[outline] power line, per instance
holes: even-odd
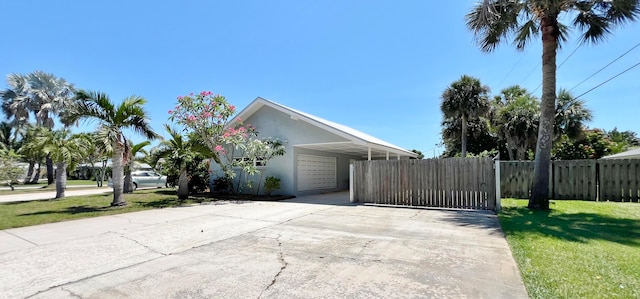
[[[639,46],[640,46],[640,42],[634,46],[630,49],[615,59],[603,67],[598,70],[594,73],[570,89],[569,91],[571,91],[583,83],[597,74],[627,54]]]
[[[608,79],[592,88],[581,94],[576,97],[577,98],[579,98],[588,93],[592,91],[610,81],[619,76],[636,67],[639,65],[640,65],[640,62],[639,62],[634,65],[621,72],[614,76]]]
[[[526,55],[527,52],[526,52],[521,55],[522,56],[518,60],[510,70],[504,77],[500,82],[498,85],[498,86],[502,86],[502,84],[515,69],[518,65],[523,59]]]
[[[561,63],[557,66],[556,71],[560,69],[576,52],[583,44],[579,44]],[[541,87],[542,83],[541,83],[531,92],[532,94],[536,91]]]

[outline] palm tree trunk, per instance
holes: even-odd
[[[31,178],[30,184],[36,184],[39,182],[41,170],[41,161],[38,161],[37,164],[37,168],[36,168],[34,173],[32,177]]]
[[[65,198],[65,192],[67,179],[66,168],[67,164],[63,162],[55,164],[57,169],[56,172],[56,199],[60,199]]]
[[[540,121],[538,131],[538,137],[535,155],[534,177],[534,181],[528,207],[532,209],[549,209],[549,185],[550,173],[551,153],[553,138],[553,129],[555,113],[556,85],[556,54],[559,31],[556,16],[546,16],[541,21],[543,49],[542,52],[542,92]]]
[[[178,181],[178,189],[177,191],[178,199],[183,200],[187,199],[189,194],[188,176],[187,169],[184,167],[181,171]]]
[[[124,172],[125,174],[124,179],[124,183],[123,192],[126,193],[133,193],[133,182],[131,174],[131,169],[132,165],[131,163],[127,163],[129,164],[125,166]]]
[[[50,185],[53,183],[54,183],[54,173],[53,162],[51,159],[49,153],[46,157],[46,161],[47,177],[47,184]]]
[[[461,144],[462,146],[461,151],[462,151],[461,155],[464,159],[466,157],[467,153],[467,126],[468,126],[466,117],[463,114],[462,119],[462,131]]]
[[[110,206],[123,206],[127,204],[124,199],[123,190],[123,169],[122,165],[124,148],[123,145],[116,141],[113,148],[114,153],[112,163],[112,168],[113,196],[113,200]]]
[[[29,161],[29,165],[26,177],[24,179],[24,184],[27,184],[31,182],[32,176],[34,172],[35,162],[36,161]]]

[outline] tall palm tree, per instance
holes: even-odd
[[[20,148],[17,152],[23,156],[29,163],[27,174],[24,180],[24,184],[35,184],[39,182],[42,163],[46,156],[41,146],[36,141],[37,136],[41,135],[43,130],[49,130],[45,128],[28,125],[26,129],[26,133],[24,134]]]
[[[129,143],[126,148],[125,153],[127,157],[128,162],[124,168],[125,175],[124,180],[124,193],[133,193],[133,180],[131,174],[133,170],[134,166],[134,162],[137,162],[136,155],[139,153],[143,154],[147,154],[147,152],[144,148],[152,143],[149,141],[144,141],[140,143],[135,144],[129,139]]]
[[[98,121],[98,126],[97,139],[100,145],[106,150],[111,149],[113,153],[112,167],[113,177],[113,187],[114,191],[113,196],[112,206],[119,206],[126,205],[123,194],[123,165],[127,163],[127,156],[125,153],[125,148],[128,142],[123,133],[123,129],[130,129],[148,139],[153,139],[157,138],[157,134],[153,131],[149,124],[148,115],[144,108],[146,100],[139,96],[131,96],[125,99],[117,106],[112,103],[110,99],[105,93],[92,91],[78,91],[76,95],[77,105],[75,109],[67,117],[71,123],[84,119]]]
[[[479,79],[465,75],[463,75],[459,80],[452,83],[442,94],[441,110],[444,114],[445,118],[460,118],[462,123],[461,134],[461,147],[462,157],[466,157],[467,149],[467,140],[468,136],[467,132],[469,119],[479,117],[485,115],[489,110],[489,105],[488,98],[489,88],[481,84]]]
[[[572,23],[581,33],[581,42],[598,42],[611,33],[612,28],[636,19],[640,13],[640,0],[482,0],[476,4],[466,16],[466,23],[469,29],[474,32],[481,49],[488,52],[492,51],[505,39],[512,37],[517,49],[524,49],[533,37],[541,37],[542,45],[542,82],[541,115],[535,157],[535,168],[534,183],[528,207],[535,209],[549,209],[549,171],[553,138],[556,92],[556,53],[559,43],[566,40],[570,27],[560,22],[560,14],[572,19]]]
[[[75,168],[76,162],[82,160],[82,150],[86,145],[86,139],[79,135],[72,135],[68,129],[56,130],[43,129],[39,131],[40,134],[36,137],[35,141],[52,160],[56,165],[56,199],[65,198],[65,193],[67,177],[67,167]]]

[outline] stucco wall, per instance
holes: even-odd
[[[362,159],[359,157],[355,157],[324,152],[313,151],[294,147],[296,145],[303,144],[346,141],[346,139],[316,127],[303,121],[292,119],[289,115],[267,106],[263,106],[251,116],[243,121],[256,127],[259,133],[258,138],[276,138],[287,142],[285,148],[286,152],[285,156],[280,157],[276,157],[269,161],[266,168],[261,169],[263,179],[268,176],[274,176],[281,179],[281,189],[274,192],[274,194],[301,195],[332,191],[334,190],[329,190],[309,191],[298,194],[296,186],[296,154],[302,153],[325,156],[329,156],[338,158],[337,163],[338,172],[337,183],[338,187],[336,190],[344,190],[348,189],[348,167],[350,159]],[[212,170],[214,173],[221,174],[218,164],[212,163]]]

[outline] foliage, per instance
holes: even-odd
[[[492,129],[499,138],[500,142],[506,145],[509,160],[525,160],[527,152],[535,147],[539,120],[539,103],[535,97],[530,94],[527,90],[517,85],[502,89],[500,95],[496,96],[492,102],[491,117],[491,125]]]
[[[467,148],[467,131],[468,121],[473,118],[479,118],[485,116],[489,110],[489,105],[488,98],[489,88],[481,84],[479,79],[465,75],[463,75],[460,79],[454,82],[444,90],[441,96],[442,101],[440,107],[444,115],[445,120],[450,119],[460,119],[461,123],[461,156],[466,158]]]
[[[530,297],[536,298],[637,298],[640,294],[640,282],[637,278],[640,271],[640,204],[632,203],[599,202],[558,200],[552,202],[553,211],[531,211],[526,208],[527,202],[523,200],[503,199],[499,220],[515,259]]]
[[[586,107],[585,101],[575,97],[568,91],[564,89],[560,89],[556,101],[556,110],[554,120],[554,135],[557,139],[564,135],[565,135],[573,139],[581,137],[586,123],[592,119],[592,111]]]
[[[581,137],[577,139],[571,139],[565,135],[562,138],[555,146],[554,144],[553,153],[554,159],[562,160],[581,159],[599,159],[602,157],[610,154],[609,150],[612,144],[612,142],[606,137],[605,132],[599,129],[590,129],[583,132]]]
[[[424,159],[424,154],[420,151],[416,149],[412,149],[411,152],[416,153],[418,155],[415,159],[421,160]]]
[[[216,193],[224,194],[228,194],[232,192],[233,188],[233,183],[231,179],[225,176],[221,176],[216,178],[213,180],[213,188]]]
[[[123,135],[123,130],[130,129],[148,139],[154,139],[158,137],[149,125],[148,114],[144,108],[146,100],[139,96],[131,96],[124,99],[120,104],[115,105],[105,93],[98,92],[80,91],[76,95],[77,106],[66,116],[67,121],[71,123],[81,120],[94,120],[98,121],[98,129],[96,135],[96,141],[101,148],[106,152],[112,152],[113,191],[113,200],[112,204],[117,206],[126,205],[123,195],[123,165],[128,162],[125,153],[125,147],[128,143],[127,138]]]
[[[467,121],[468,138],[467,143],[467,147],[468,155],[476,155],[481,152],[494,150],[499,147],[498,139],[490,129],[488,119],[484,118],[472,118]],[[462,122],[460,118],[446,118],[442,123],[442,130],[443,142],[445,146],[445,150],[442,155],[444,157],[461,157],[461,132]]]
[[[147,154],[147,152],[144,148],[152,143],[147,140],[143,141],[139,143],[135,144],[130,140],[128,140],[128,144],[125,145],[125,149],[124,154],[128,162],[124,166],[124,187],[123,193],[129,193],[133,192],[133,179],[131,175],[134,167],[134,163],[140,159],[137,156],[138,153]]]
[[[230,179],[234,179],[237,175],[235,169],[240,170],[235,191],[240,193],[243,187],[253,188],[253,181],[247,178],[261,173],[257,166],[257,160],[261,159],[263,167],[271,157],[284,154],[284,147],[280,141],[260,140],[256,138],[258,134],[257,129],[249,124],[243,125],[241,118],[235,118],[232,124],[230,118],[235,114],[235,106],[229,104],[223,96],[215,94],[209,91],[204,91],[198,94],[192,93],[186,96],[177,97],[178,104],[175,108],[169,111],[169,119],[185,127],[187,131],[199,136],[204,144],[214,153],[213,158],[222,167],[223,175]]]
[[[606,132],[606,136],[608,137],[611,142],[609,149],[609,154],[616,154],[628,150],[629,148],[636,147],[640,146],[640,138],[638,138],[636,132],[630,131],[619,131],[615,127],[612,131]]]
[[[18,163],[21,156],[16,153],[12,150],[0,149],[0,182],[8,184],[9,187],[14,190],[13,184],[17,182],[25,175],[25,171]]]
[[[536,146],[534,180],[529,207],[539,209],[549,209],[549,171],[553,138],[555,110],[556,106],[556,52],[560,43],[566,40],[570,27],[562,23],[560,16],[573,19],[572,24],[581,31],[581,41],[586,42],[596,42],[604,39],[611,31],[612,27],[620,25],[628,21],[635,21],[640,13],[640,0],[620,1],[581,0],[559,1],[519,0],[486,0],[477,3],[466,16],[466,23],[469,29],[473,31],[480,47],[484,51],[492,51],[504,40],[512,37],[517,49],[524,49],[532,38],[541,36],[542,46],[542,92],[540,120]]]
[[[280,185],[281,180],[279,178],[271,176],[267,176],[265,179],[264,187],[266,196],[270,196],[272,192],[281,188]]]

